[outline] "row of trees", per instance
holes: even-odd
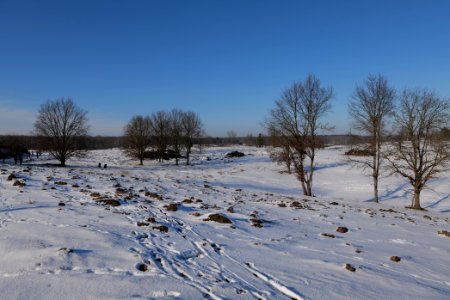
[[[183,111],[179,109],[173,109],[169,112],[163,111],[159,111],[147,116],[138,115],[133,117],[125,127],[124,132],[125,141],[124,146],[125,151],[129,156],[140,160],[141,166],[144,160],[148,155],[149,148],[154,148],[158,159],[162,160],[167,150],[173,151],[177,166],[179,163],[179,159],[183,150],[186,158],[186,164],[190,165],[190,156],[194,142],[200,138],[204,132],[203,125],[199,117],[195,112],[189,111]]]
[[[357,86],[347,109],[353,121],[352,127],[370,138],[365,147],[369,155],[369,159],[357,160],[358,164],[371,170],[374,190],[374,202],[379,203],[378,186],[381,168],[384,162],[391,175],[398,174],[406,178],[413,188],[414,192],[411,208],[420,209],[420,193],[433,176],[445,169],[450,160],[450,148],[447,140],[450,103],[448,99],[442,99],[433,92],[426,89],[406,89],[399,93],[388,82],[382,75],[374,76],[370,74],[362,85]],[[313,177],[315,168],[315,154],[323,145],[317,132],[332,129],[320,121],[330,109],[330,103],[333,97],[332,87],[323,87],[318,78],[311,74],[302,82],[295,82],[284,92],[271,111],[269,117],[265,123],[272,143],[277,146],[271,155],[273,159],[286,164],[290,173],[292,165],[301,184],[304,195],[312,196]],[[387,126],[392,124],[392,129],[388,131]],[[388,137],[390,142],[383,146]]]
[[[374,201],[378,203],[378,184],[380,171],[385,161],[387,170],[392,174],[396,173],[407,179],[414,190],[411,207],[417,209],[421,209],[420,196],[422,190],[433,176],[445,169],[450,159],[450,153],[445,131],[449,118],[450,103],[448,99],[441,99],[435,92],[425,89],[408,89],[398,92],[392,87],[382,75],[375,76],[369,75],[363,85],[357,87],[349,107],[349,112],[354,122],[353,127],[369,135],[371,139],[366,147],[372,156],[372,160],[365,160],[358,162],[371,170],[374,189]],[[382,148],[382,144],[387,137],[392,141]],[[386,124],[392,124],[391,133],[386,130]]]
[[[173,152],[177,164],[183,150],[187,165],[190,165],[190,156],[194,143],[204,134],[203,126],[199,116],[194,112],[175,109],[169,112],[159,111],[148,116],[134,116],[124,128],[123,146],[125,153],[131,157],[139,159],[141,164],[145,158],[152,154],[150,149],[154,149],[157,158],[161,161],[169,148]],[[71,98],[63,98],[53,101],[48,101],[41,105],[34,127],[39,149],[48,152],[64,166],[69,158],[80,153],[80,150],[85,148],[87,142],[95,144],[93,140],[86,139],[89,128],[87,124],[87,112],[75,105]],[[106,142],[117,144],[117,140],[106,141],[98,140],[101,144]]]

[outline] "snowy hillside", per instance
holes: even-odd
[[[195,155],[194,166],[175,166],[173,162],[158,163],[146,161],[144,167],[124,157],[120,150],[92,151],[83,158],[69,160],[67,169],[51,166],[55,161],[40,159],[21,166],[2,164],[0,179],[0,299],[204,299],[448,299],[450,294],[450,238],[437,232],[450,230],[450,173],[441,174],[422,195],[422,205],[429,211],[415,211],[403,208],[410,203],[411,192],[405,180],[398,177],[383,178],[380,183],[381,205],[372,203],[370,179],[346,161],[343,147],[329,148],[319,153],[314,188],[316,198],[302,197],[300,186],[294,175],[287,174],[281,166],[272,163],[264,149],[244,147],[208,148]],[[237,149],[248,155],[242,158],[224,159],[225,153]],[[108,164],[108,168],[98,168],[97,163]]]

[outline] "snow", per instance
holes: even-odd
[[[344,157],[345,147],[329,147],[320,152],[314,186],[315,197],[303,197],[295,175],[284,172],[284,167],[271,162],[265,148],[237,147],[209,147],[195,153],[192,166],[175,166],[173,162],[158,163],[146,161],[143,167],[125,157],[119,149],[91,151],[84,157],[70,159],[67,168],[53,167],[54,161],[44,157],[21,166],[2,163],[0,179],[0,285],[2,299],[257,299],[344,299],[353,298],[376,299],[448,299],[450,294],[450,238],[437,233],[442,230],[450,230],[449,217],[450,210],[449,171],[434,178],[422,195],[422,205],[428,211],[415,211],[404,208],[410,204],[411,190],[400,176],[384,176],[380,182],[380,205],[371,202],[371,180]],[[232,220],[232,225],[203,220],[213,213],[219,213]],[[119,200],[122,205],[113,207],[100,203],[93,192],[107,199]],[[233,150],[244,152],[247,156],[240,158],[224,159],[225,154]],[[12,172],[25,183],[24,187],[13,186],[14,180],[6,181]],[[348,227],[348,233],[335,232],[338,226]],[[176,203],[177,211],[168,211],[166,205]],[[354,273],[345,269],[346,263],[356,268]],[[109,164],[107,169],[97,167],[99,162]],[[395,255],[401,258],[398,263],[389,259]],[[160,231],[160,226],[167,226],[168,232]],[[141,270],[144,263],[148,270]]]

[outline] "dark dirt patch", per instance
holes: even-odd
[[[204,221],[213,221],[215,222],[227,224],[231,224],[233,222],[230,219],[225,216],[221,214],[211,214],[206,218],[205,217]]]
[[[442,230],[443,231],[438,231],[439,236],[440,235],[443,235],[447,237],[450,237],[450,231]]]
[[[158,200],[163,200],[163,197],[160,195],[156,193],[152,192],[147,192],[146,191],[145,196]]]
[[[178,204],[174,203],[172,203],[164,206],[167,211],[177,211],[178,209]]]
[[[119,201],[114,199],[98,199],[100,200],[95,200],[98,202],[106,205],[113,206],[119,206],[121,205]]]
[[[167,233],[169,230],[169,228],[168,227],[164,225],[159,225],[161,226],[157,226],[153,227],[153,229],[158,230],[161,232]]]
[[[156,221],[157,220],[153,217],[148,217],[146,221],[151,223],[155,223]]]
[[[26,184],[25,183],[18,180],[17,180],[13,183],[13,187],[14,186],[24,187]]]
[[[11,174],[7,177],[7,181],[12,181],[13,179],[17,179],[18,177],[13,173]]]

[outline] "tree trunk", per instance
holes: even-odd
[[[421,190],[419,188],[415,188],[414,191],[413,201],[412,206],[413,209],[422,209],[420,203],[420,194]]]
[[[187,162],[186,160],[186,165],[190,165],[190,153],[188,150],[186,154]]]
[[[379,203],[378,192],[378,178],[377,176],[373,176],[374,184],[374,201],[375,203]]]
[[[140,165],[143,165],[143,158],[140,158]]]
[[[66,166],[65,161],[66,161],[65,157],[60,159],[60,163],[61,167],[65,167]]]

